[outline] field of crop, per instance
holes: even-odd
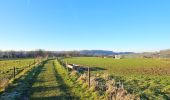
[[[13,74],[14,70],[14,66],[16,70],[16,74],[24,69],[34,63],[34,59],[22,59],[20,60],[4,60],[0,61],[0,80],[4,78],[10,78]]]
[[[169,100],[170,98],[170,60],[168,59],[121,59],[117,60],[112,58],[107,58],[87,57],[76,57],[74,58],[66,58],[65,61],[70,64],[77,64],[83,66],[94,67],[97,69],[96,70],[91,72],[94,74],[101,74],[99,75],[109,74],[110,77],[117,81],[119,81],[123,82],[125,89],[129,91],[128,92],[137,95],[135,96],[140,96],[141,99],[152,100]]]

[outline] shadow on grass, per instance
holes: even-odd
[[[68,98],[61,96],[53,96],[49,97],[34,97],[33,100],[79,100],[81,99],[76,99]]]
[[[40,97],[36,96],[38,97],[31,97],[30,100],[80,100],[80,98],[73,95],[69,89],[69,88],[65,82],[63,78],[54,67],[56,66],[53,63],[52,66],[49,67],[53,67],[53,70],[56,77],[55,76],[56,80],[56,84],[59,84],[56,86],[51,86],[51,87],[47,85],[48,86],[44,86],[32,87],[32,89],[35,93],[42,94],[40,95],[46,94],[46,97],[45,95]],[[46,81],[36,79],[36,82],[44,82]],[[61,93],[55,93],[56,91],[54,90],[57,90]],[[43,71],[47,69],[43,67],[42,69]],[[51,94],[54,93],[54,95],[50,96],[50,94]]]
[[[106,70],[108,69],[98,67],[94,67],[89,69],[92,71],[99,71]]]
[[[97,67],[92,67],[91,66],[90,71],[96,72],[100,71],[104,71],[108,69]],[[88,68],[86,67],[82,67],[77,69],[80,73],[84,73],[84,72],[88,71]]]
[[[63,91],[64,92],[66,93],[60,97],[63,97],[64,100],[80,100],[80,98],[75,96],[76,95],[71,94],[71,90],[70,92],[69,88],[62,77],[57,70],[53,69],[55,70],[56,78],[56,79],[60,85],[59,89]]]
[[[28,71],[27,74],[26,74],[19,78],[14,80],[12,84],[9,84],[9,85],[2,94],[3,94],[3,97],[9,99],[8,96],[10,96],[16,93],[20,95],[18,95],[13,98],[16,98],[18,100],[24,100],[28,98],[30,93],[31,88],[36,79],[42,70],[42,68],[47,61],[43,61],[45,62],[41,62],[43,63],[37,67],[32,69],[33,70]],[[1,94],[0,96],[1,98]]]

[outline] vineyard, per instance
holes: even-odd
[[[170,98],[170,60],[166,59],[122,59],[118,60],[111,58],[107,58],[87,57],[78,57],[74,58],[68,58],[64,61],[70,64],[77,64],[81,66],[91,67],[97,69],[91,72],[95,76],[106,76],[117,81],[123,82],[122,83],[123,85],[126,90],[130,93],[140,97],[141,99],[162,100],[169,100]]]

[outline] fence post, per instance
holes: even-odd
[[[67,61],[65,61],[65,66],[67,66]]]
[[[67,68],[67,72],[69,72],[69,70],[67,66],[67,60],[65,63],[65,67]]]
[[[124,86],[122,82],[121,87],[123,90],[124,88]]]
[[[34,60],[34,64],[36,64],[35,58]]]
[[[15,75],[16,69],[14,66],[13,72],[14,70],[13,75],[14,80],[15,79]]]
[[[88,85],[90,89],[90,68],[88,66]]]

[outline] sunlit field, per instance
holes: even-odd
[[[18,60],[1,60],[0,63],[0,80],[1,80],[5,78],[9,79],[10,78],[13,76],[14,68],[15,66],[16,72],[15,74],[17,74],[21,71],[25,69],[27,67],[28,67],[34,63],[34,59],[20,59]]]
[[[168,59],[148,59],[144,58],[132,59],[119,59],[109,58],[89,57],[75,57],[71,58],[66,58],[65,61],[70,64],[76,64],[87,67],[94,67],[99,70],[92,71],[93,74],[101,74],[99,75],[107,74],[111,75],[111,77],[119,81],[119,80],[123,82],[124,83],[124,87],[131,93],[138,95],[142,98],[155,99],[165,99],[170,98],[170,60]]]

